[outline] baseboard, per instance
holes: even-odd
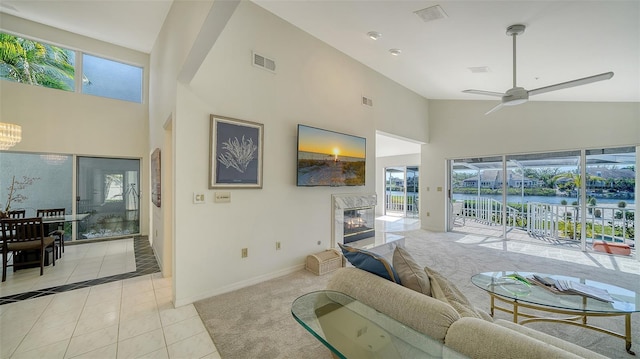
[[[199,295],[186,298],[176,299],[174,304],[176,308],[193,303],[200,300],[219,295],[237,290],[269,280],[284,276],[304,269],[304,264],[300,264],[292,267],[287,268],[239,282],[211,291],[200,294]]]

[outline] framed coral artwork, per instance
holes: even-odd
[[[210,115],[210,153],[209,188],[262,188],[263,136],[263,124],[214,115]]]

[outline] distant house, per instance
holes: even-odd
[[[592,189],[606,189],[614,188],[614,180],[628,179],[629,180],[635,181],[635,171],[631,169],[612,169],[600,167],[594,167],[586,169],[588,181],[586,184],[587,188]],[[556,181],[556,185],[573,181],[569,178],[561,178]]]
[[[480,177],[480,188],[486,188],[497,189],[502,187],[502,170],[486,170],[481,172]],[[525,177],[512,171],[508,171],[507,174],[508,175],[507,186],[512,187],[519,188],[523,186],[527,188],[535,187],[539,185],[539,181]],[[463,187],[478,188],[478,176],[474,176],[463,180]]]
[[[587,184],[587,188],[599,189],[614,188],[614,179],[617,180],[624,179],[635,180],[635,171],[631,169],[612,169],[596,167],[597,168],[587,168],[586,172],[589,176],[602,178],[596,180],[590,179]]]

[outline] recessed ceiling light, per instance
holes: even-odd
[[[367,36],[373,40],[376,40],[382,36],[383,35],[379,32],[375,31],[371,31],[367,33]]]
[[[390,49],[389,51],[392,55],[397,56],[401,53],[401,50],[399,49]]]

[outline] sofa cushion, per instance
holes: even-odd
[[[476,318],[465,317],[458,320],[451,325],[445,337],[445,345],[458,352],[474,359],[492,359],[496,358],[507,359],[528,359],[551,358],[582,358],[582,356],[574,354],[540,340],[528,336],[516,331]]]
[[[396,245],[392,259],[392,264],[398,275],[403,286],[426,295],[431,296],[431,287],[428,276],[422,267],[418,265],[406,249]]]
[[[396,283],[400,284],[401,281],[397,273],[388,261],[374,253],[364,250],[340,244],[339,245],[344,255],[351,264],[355,267],[377,275]]]
[[[461,317],[473,317],[487,320],[487,318],[474,308],[474,307],[462,292],[452,283],[438,272],[428,267],[423,268],[430,280],[432,297],[447,303],[457,310]]]
[[[410,327],[419,332],[423,333],[440,342],[444,342],[445,335],[450,325],[461,317],[454,308],[441,301],[417,292],[365,271],[351,267],[345,267],[334,271],[327,285],[326,289],[341,292],[354,298],[368,306]]]
[[[592,359],[599,358],[607,358],[607,357],[596,353],[580,346],[552,336],[528,327],[515,323],[501,319],[497,319],[494,323],[498,325],[518,332],[527,336],[544,342],[584,358]]]

